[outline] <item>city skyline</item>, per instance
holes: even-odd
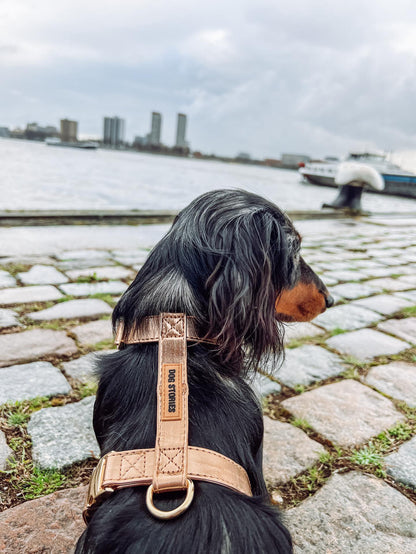
[[[416,148],[415,124],[412,117],[415,93],[416,47],[416,22],[412,16],[415,5],[409,0],[367,2],[329,3],[323,0],[311,3],[304,0],[274,2],[270,0],[212,1],[208,5],[181,0],[179,4],[161,0],[157,3],[126,1],[104,5],[95,0],[86,5],[78,0],[55,3],[39,0],[36,4],[3,0],[2,5],[0,58],[2,65],[2,86],[0,90],[1,124],[9,127],[29,121],[57,121],[65,114],[80,122],[79,136],[96,136],[101,134],[102,114],[121,113],[128,123],[127,140],[148,129],[148,114],[155,109],[164,114],[163,127],[167,142],[174,142],[176,112],[188,114],[193,147],[202,151],[229,154],[241,151],[257,156],[273,156],[283,151],[309,152],[313,155],[342,154],[360,147],[394,150]]]

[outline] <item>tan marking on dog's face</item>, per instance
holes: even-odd
[[[305,322],[310,321],[325,311],[327,307],[333,304],[333,300],[330,295],[324,284],[318,276],[305,261],[301,257],[300,262],[300,278],[298,284],[292,289],[288,290],[284,290],[276,301],[276,310],[278,318],[282,321],[289,322]]]
[[[291,321],[305,322],[314,319],[316,316],[325,311],[326,307],[325,296],[312,284],[305,284],[301,282],[294,288],[283,292],[276,302],[276,309],[279,320],[290,322]]]

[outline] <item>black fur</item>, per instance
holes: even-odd
[[[222,190],[208,193],[198,198],[180,213],[167,235],[159,242],[114,310],[113,325],[122,319],[127,329],[137,326],[145,316],[168,312],[182,312],[196,317],[199,327],[209,337],[217,337],[219,346],[189,343],[188,350],[189,410],[189,444],[208,448],[221,453],[243,466],[249,475],[254,497],[247,497],[215,484],[195,482],[195,498],[190,508],[178,518],[167,522],[154,519],[144,505],[145,487],[123,489],[112,494],[97,510],[77,546],[76,553],[212,554],[292,553],[291,539],[275,508],[270,504],[262,472],[262,450],[263,424],[261,406],[243,377],[256,368],[260,357],[269,354],[281,356],[283,352],[283,326],[276,318],[275,300],[283,290],[292,288],[299,278],[299,260],[300,238],[289,220],[276,206],[260,197],[243,191]],[[94,428],[103,455],[112,450],[124,450],[155,447],[156,425],[157,343],[129,346],[100,360],[100,381],[94,412]],[[157,495],[156,502],[161,509],[173,509],[183,498],[182,492]]]

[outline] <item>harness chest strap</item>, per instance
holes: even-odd
[[[195,328],[188,330],[188,322],[193,320],[182,314],[162,314],[158,317],[146,318],[134,335],[125,337],[122,330],[117,332],[117,342],[127,344],[159,340],[158,382],[157,387],[157,428],[155,448],[120,452],[110,452],[102,458],[95,469],[90,483],[84,517],[87,522],[100,496],[118,489],[132,486],[151,485],[152,493],[187,489],[190,483],[189,479],[203,480],[223,485],[236,491],[251,496],[251,487],[246,471],[239,465],[230,459],[216,452],[203,448],[188,446],[188,398],[186,340],[206,341],[198,338]],[[156,329],[156,318],[159,324]]]

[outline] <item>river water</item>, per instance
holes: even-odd
[[[298,172],[264,167],[127,152],[106,150],[84,151],[79,149],[52,147],[41,143],[0,138],[0,210],[91,209],[160,209],[176,210],[182,208],[198,195],[210,190],[221,188],[242,188],[269,198],[285,210],[318,210],[323,202],[331,202],[337,193],[335,189],[302,183]],[[394,212],[415,211],[416,200],[368,194],[363,196],[363,208],[372,212]]]

